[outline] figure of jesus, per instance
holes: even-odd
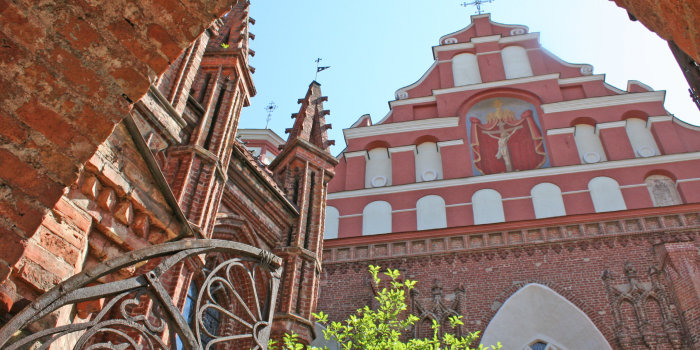
[[[498,149],[495,155],[496,159],[503,159],[507,172],[513,171],[512,163],[507,145],[508,141],[514,134],[517,130],[522,128],[522,125],[517,126],[509,129],[505,127],[505,123],[499,120],[497,130],[493,131],[483,132],[488,136],[497,140],[498,142]]]

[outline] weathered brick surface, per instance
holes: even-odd
[[[644,332],[655,334],[660,349],[673,349],[664,329],[668,326],[657,309],[645,310],[649,324],[639,323],[633,314],[624,321],[623,327],[616,327],[614,312],[629,316],[611,300],[602,277],[607,270],[614,278],[613,285],[627,283],[624,266],[628,263],[637,270],[641,283],[651,282],[648,272],[652,267],[664,271],[663,290],[675,299],[669,313],[683,339],[683,349],[696,349],[697,317],[699,271],[697,264],[698,221],[696,211],[681,215],[655,216],[632,218],[622,221],[589,222],[566,226],[539,227],[535,226],[481,233],[477,232],[461,235],[456,229],[453,236],[412,236],[344,245],[336,240],[324,252],[324,270],[321,281],[318,309],[328,313],[333,321],[344,319],[362,306],[375,304],[367,266],[372,264],[387,268],[399,269],[404,277],[418,281],[419,301],[429,302],[432,287],[436,284],[442,287],[445,295],[455,295],[455,290],[461,286],[465,291],[459,312],[465,317],[465,329],[483,331],[504,302],[527,283],[538,283],[551,288],[582,310],[593,322],[614,349],[647,349],[641,338]]]
[[[697,62],[700,62],[700,2],[693,0],[664,0],[660,1],[656,0],[614,0],[617,5],[626,9],[648,28],[652,31],[656,32],[659,36],[668,41],[673,41],[685,52]]]
[[[0,6],[0,81],[3,86],[0,139],[0,186],[4,191],[0,205],[2,230],[16,232],[5,236],[4,246],[20,252],[13,254],[3,254],[2,259],[10,264],[16,263],[21,255],[22,239],[32,236],[40,225],[41,219],[58,200],[66,187],[75,181],[82,166],[130,109],[130,103],[139,99],[148,89],[149,79],[163,72],[172,61],[219,16],[224,13],[233,1],[154,2],[144,3],[123,0],[96,5],[79,0],[64,2],[43,2],[2,0]]]

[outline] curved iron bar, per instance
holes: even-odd
[[[85,332],[79,338],[73,349],[92,349],[109,348],[113,343],[90,343],[91,337],[99,332],[116,334],[130,344],[134,344],[134,338],[122,329],[129,329],[142,337],[148,349],[167,348],[156,334],[165,330],[165,323],[169,326],[172,345],[174,344],[174,332],[180,336],[185,349],[203,349],[198,330],[196,337],[158,279],[172,267],[184,259],[196,255],[214,253],[222,253],[231,258],[218,266],[206,276],[205,288],[200,288],[195,314],[199,314],[200,307],[216,307],[214,303],[198,304],[206,290],[216,281],[222,281],[232,287],[238,284],[228,279],[232,277],[229,272],[223,280],[215,275],[225,266],[240,265],[249,279],[256,285],[255,270],[261,269],[269,274],[266,297],[264,314],[256,322],[249,334],[215,336],[217,343],[228,339],[253,338],[257,344],[266,344],[273,315],[275,301],[282,269],[280,258],[267,251],[237,242],[209,239],[172,242],[133,251],[93,267],[66,280],[38,298],[9,321],[0,331],[0,348],[4,348],[11,337],[19,330],[66,305],[107,297],[112,297],[90,321],[43,330],[30,335],[8,346],[7,350],[12,350],[47,338],[40,348],[47,348],[56,340],[65,335],[81,331]],[[87,285],[116,271],[155,258],[164,258],[158,265],[146,273],[123,280],[92,286]],[[125,303],[137,304],[142,296],[147,296],[154,304],[154,309],[161,308],[160,314],[153,312],[160,318],[161,324],[155,325],[143,315],[132,316],[126,309]],[[118,305],[121,319],[108,319]],[[255,308],[260,309],[257,291],[255,291]],[[253,274],[242,262],[252,264]]]

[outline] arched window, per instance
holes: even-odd
[[[523,47],[517,46],[510,46],[503,49],[501,53],[505,71],[506,79],[511,79],[532,76],[533,74],[531,66],[529,61],[527,52]]]
[[[445,203],[441,196],[434,195],[429,195],[419,199],[416,204],[417,220],[417,229],[422,230],[438,228],[443,228],[447,226],[446,217]]]
[[[566,213],[560,188],[554,184],[548,183],[542,183],[533,187],[531,191],[532,200],[536,218],[545,218],[550,217],[565,216]]]
[[[626,205],[618,183],[613,179],[606,177],[597,177],[589,181],[588,187],[594,206],[596,212],[605,212],[622,210],[626,210]]]
[[[208,344],[213,338],[208,335],[207,332],[214,335],[217,335],[219,331],[220,319],[220,314],[218,310],[214,308],[206,308],[203,315],[198,317],[202,317],[202,326],[206,328],[206,332],[203,332],[202,341],[202,345]],[[198,294],[198,288],[195,282],[192,281],[188,289],[182,314],[189,324],[193,327],[197,319],[196,310],[195,311]],[[179,335],[176,335],[176,349],[179,350],[183,349],[183,344]]]
[[[674,180],[668,177],[660,175],[653,175],[646,178],[645,182],[654,206],[656,207],[682,204],[681,198],[676,188]]]
[[[474,224],[486,224],[491,223],[504,222],[505,220],[502,202],[502,198],[499,192],[491,189],[483,189],[474,193],[472,197],[472,205],[474,217]]]
[[[468,53],[464,53],[456,55],[452,59],[452,69],[454,84],[454,86],[460,86],[480,83],[482,82],[480,74],[479,67],[476,55]]]
[[[338,237],[339,219],[339,211],[335,208],[331,206],[326,206],[325,218],[324,233],[324,239],[333,239]]]
[[[389,186],[391,185],[392,172],[391,161],[387,148],[375,148],[368,151],[368,159],[366,163],[366,175],[365,184],[366,188]]]
[[[390,203],[383,201],[376,201],[368,204],[363,211],[363,224],[362,235],[368,235],[390,233],[392,229],[392,209]]]
[[[585,124],[577,124],[575,128],[574,136],[579,155],[582,163],[595,163],[607,160],[602,144],[599,138],[595,133],[595,129],[593,126]]]
[[[424,142],[416,147],[415,163],[416,171],[416,182],[430,181],[435,180],[442,179],[443,176],[441,156],[436,143],[432,142]]]
[[[661,154],[653,136],[647,126],[645,121],[637,118],[631,118],[626,120],[626,130],[630,143],[634,150],[636,157],[649,157]]]

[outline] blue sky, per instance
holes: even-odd
[[[371,114],[374,123],[381,120],[389,110],[387,102],[394,99],[394,91],[418,80],[433,62],[431,50],[440,37],[469,25],[474,8],[459,7],[460,1],[434,0],[373,0],[338,1],[334,0],[270,1],[252,1],[250,13],[257,23],[250,29],[256,36],[250,47],[257,53],[250,61],[256,72],[253,76],[258,93],[243,111],[240,123],[241,128],[265,128],[266,106],[272,100],[278,107],[272,116],[269,127],[286,139],[284,129],[292,126],[291,114],[298,111],[297,99],[303,97],[315,73],[315,58],[322,57],[321,65],[332,66],[317,76],[323,92],[330,100],[323,105],[332,112],[326,120],[334,126],[328,136],[337,142],[331,153],[336,154],[344,148],[342,129],[348,127],[363,114]],[[631,22],[624,10],[607,0],[497,0],[483,6],[495,22],[527,25],[530,32],[539,32],[542,46],[567,62],[593,64],[595,74],[606,74],[606,82],[624,90],[628,80],[638,80],[657,90],[667,90],[665,108],[680,119],[700,126],[700,112],[688,96],[688,85],[665,42],[638,22]]]

